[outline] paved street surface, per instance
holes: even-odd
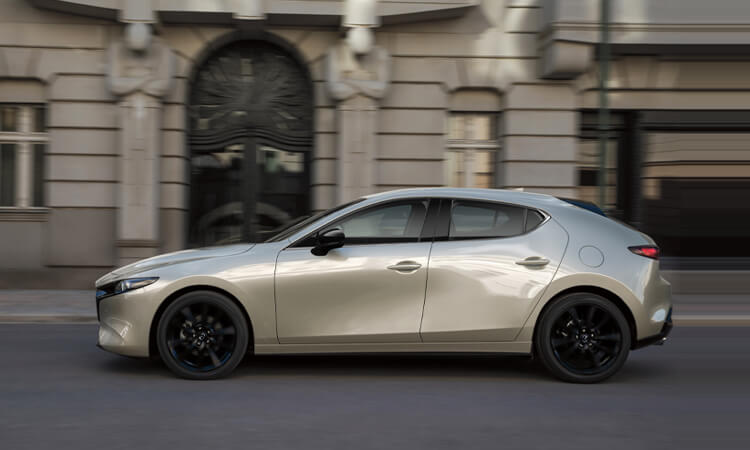
[[[319,449],[519,449],[750,449],[750,328],[730,327],[717,328],[701,327],[677,328],[667,345],[636,351],[616,379],[601,385],[571,385],[552,380],[537,364],[520,357],[472,356],[266,356],[249,359],[230,380],[196,382],[174,379],[162,364],[116,356],[95,348],[96,327],[89,324],[0,324],[0,425],[0,449],[93,449],[176,448]]]

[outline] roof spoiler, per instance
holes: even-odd
[[[576,199],[565,198],[561,197],[556,197],[563,201],[573,205],[592,212],[604,217],[607,217],[604,211],[598,206],[595,203],[587,201]]]

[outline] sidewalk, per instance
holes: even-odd
[[[96,323],[95,294],[93,290],[0,290],[0,322],[5,323]],[[699,294],[693,295],[682,294],[674,296],[673,320],[676,326],[750,326],[750,295],[717,295]]]
[[[95,290],[0,290],[0,322],[9,323],[96,323]]]

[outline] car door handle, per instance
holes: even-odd
[[[542,267],[547,265],[550,261],[545,258],[534,256],[518,261],[516,261],[516,264],[529,267]]]
[[[422,267],[422,265],[413,261],[404,261],[397,264],[386,267],[391,270],[395,270],[401,272],[405,272],[414,271]]]

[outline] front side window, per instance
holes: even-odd
[[[306,218],[303,218],[295,222],[292,222],[274,231],[273,235],[264,242],[278,242],[289,238],[307,226],[312,224],[315,222],[364,200],[365,199],[361,198],[348,203],[343,204]]]
[[[48,137],[46,131],[46,108],[41,105],[0,104],[0,206],[21,207],[44,206],[43,193],[44,156]]]
[[[347,242],[360,243],[399,242],[417,241],[420,236],[426,215],[428,202],[424,200],[414,200],[416,201],[399,202],[371,208],[343,219],[330,227],[340,227],[345,234]]]
[[[525,228],[526,214],[526,208],[502,204],[467,201],[454,201],[451,211],[451,220],[449,238],[454,239],[461,239],[494,238],[509,237],[523,234]]]
[[[382,205],[374,206],[352,214],[325,226],[317,231],[322,231],[334,228],[341,228],[346,237],[346,244],[370,244],[385,243],[418,242],[420,238],[427,213],[429,200],[424,199],[411,200],[392,202]],[[310,236],[295,246],[300,247],[315,246],[315,236]]]
[[[456,187],[489,188],[493,187],[494,167],[499,144],[498,137],[498,116],[494,113],[486,113],[452,112],[449,118],[448,140],[444,166],[444,185]]]

